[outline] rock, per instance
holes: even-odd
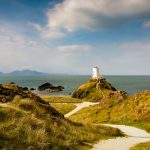
[[[124,91],[122,91],[116,90],[118,91],[114,91],[108,95],[108,98],[116,98],[117,100],[117,98],[121,100],[127,98],[128,94]]]
[[[10,84],[16,84],[14,82],[10,82]]]
[[[49,83],[45,83],[45,84],[40,85],[38,88],[39,91],[48,90],[50,92],[59,92],[64,90],[64,87],[59,85],[60,86],[53,86],[53,85]]]
[[[0,95],[0,102],[5,103],[8,101],[9,101],[9,97],[4,95]]]
[[[34,88],[30,88],[31,91],[37,90]]]
[[[65,89],[63,88],[65,87],[61,86],[56,87],[54,86],[48,89],[49,92],[56,92],[63,91]]]
[[[98,79],[90,79],[89,82],[86,83],[82,85],[73,92],[72,95],[73,98],[85,99],[89,101],[95,102],[100,101],[103,99],[109,98],[122,100],[123,99],[127,97],[127,93],[123,91],[120,91],[115,88],[107,81],[106,80],[105,78],[102,78]]]
[[[24,88],[22,89],[27,91],[28,89],[28,87],[22,87]]]
[[[49,83],[45,83],[41,85],[38,87],[39,92],[40,91],[43,91],[52,87],[53,87],[53,85]]]

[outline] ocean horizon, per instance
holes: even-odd
[[[92,77],[89,75],[62,75],[56,74],[58,75],[40,76],[0,76],[0,83],[3,84],[13,82],[19,85],[19,86],[31,88],[36,88],[42,84],[46,83],[47,82],[52,84],[55,86],[61,85],[65,87],[64,91],[60,92],[56,92],[50,93],[46,91],[36,91],[36,92],[48,94],[53,95],[68,95],[72,93],[75,89],[84,83],[85,83]],[[130,95],[132,95],[139,91],[150,90],[150,75],[103,75],[104,78],[109,82],[116,88],[119,90],[121,90],[125,91]]]

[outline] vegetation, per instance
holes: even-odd
[[[80,103],[83,101],[81,99],[68,97],[66,96],[67,97],[63,96],[41,96],[41,98],[50,103]]]
[[[73,121],[79,121],[91,123],[110,122],[115,123],[138,124],[144,122],[143,124],[143,128],[145,128],[149,131],[150,131],[148,126],[147,126],[146,122],[149,123],[150,119],[150,91],[146,91],[138,93],[136,95],[128,97],[128,98],[121,100],[120,100],[113,98],[106,98],[102,99],[99,105],[91,106],[87,108],[82,109],[82,110],[70,117]]]
[[[127,96],[126,93],[122,92],[115,91],[114,89],[108,89],[107,86],[103,87],[101,85],[99,89],[98,89],[96,84],[93,84],[96,82],[90,82],[84,85],[83,85],[77,89],[74,93],[73,97],[83,98],[84,100],[86,99],[92,101],[100,101],[100,103],[101,104],[92,106],[83,109],[70,117],[71,120],[76,122],[89,123],[103,123],[101,122],[109,123],[124,124],[138,127],[144,129],[150,133],[150,91],[146,91],[140,92],[133,96]],[[150,149],[150,142],[145,142],[147,143],[142,143],[137,145],[130,150],[146,150]],[[111,84],[108,84],[109,88]],[[108,82],[103,82],[106,83],[106,86]]]
[[[126,93],[122,91],[118,91],[108,82],[104,79],[101,79],[97,80],[91,80],[88,82],[82,85],[73,92],[72,97],[75,98],[83,99],[85,101],[98,102],[102,100],[102,99],[106,97],[108,98],[112,98],[110,97],[116,96],[117,100],[118,98],[122,98],[122,99],[127,96],[127,93]]]
[[[150,142],[145,142],[147,143],[142,143],[138,144],[130,149],[131,150],[150,150]]]
[[[117,136],[121,136],[123,134],[119,130],[108,127],[92,125],[85,125],[72,122],[64,118],[64,116],[58,112],[46,102],[39,97],[27,90],[22,90],[24,89],[17,86],[12,87],[8,85],[4,86],[1,85],[0,95],[4,98],[9,96],[7,103],[0,103],[0,149],[11,150],[15,149],[16,150],[24,150],[28,149],[37,150],[44,150],[48,149],[59,150],[67,150],[65,149],[73,150],[86,149],[91,148],[91,144],[101,139]],[[8,95],[11,93],[13,96]]]
[[[63,114],[66,114],[76,108],[76,106],[74,104],[70,103],[50,103],[52,107],[53,107],[59,112]]]

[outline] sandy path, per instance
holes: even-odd
[[[145,131],[144,130],[129,126],[123,125],[105,124],[101,124],[103,125],[112,127],[120,129],[126,136],[127,137],[119,137],[114,139],[102,140],[98,143],[93,146],[92,150],[128,150],[133,146],[136,144],[144,142],[150,141],[150,134]],[[65,115],[65,117],[68,117],[74,114],[78,111],[82,109],[83,108],[93,105],[98,104],[99,103],[86,102],[82,102],[84,103],[75,104],[77,107],[73,110]]]
[[[65,117],[68,117],[74,114],[83,108],[94,105],[98,104],[99,103],[88,102],[85,102],[81,103],[73,104],[77,106],[75,109],[65,115]]]
[[[104,140],[100,141],[99,143],[95,144],[92,150],[129,150],[130,148],[131,147],[135,145],[136,144],[144,142],[150,141],[150,134],[143,130],[137,128],[124,125],[118,125],[106,124],[102,124],[104,125],[120,129],[125,135],[128,135],[125,137],[121,137],[123,138],[119,137],[114,139]]]

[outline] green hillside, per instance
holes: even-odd
[[[85,84],[80,86],[73,94],[73,97],[79,98],[90,101],[97,101],[101,102],[97,105],[91,106],[83,109],[68,118],[75,122],[86,123],[107,123],[124,124],[138,127],[148,131],[150,134],[150,91],[143,91],[136,94],[132,96],[127,96],[126,92],[118,91],[114,88],[111,88],[111,84],[109,84],[105,79],[103,83],[103,84],[97,88],[97,81],[93,82],[89,81],[89,82]],[[131,149],[133,150],[146,150],[150,149],[150,142],[146,142],[146,143],[136,145],[136,146]]]
[[[113,97],[117,99],[125,99],[123,98],[127,97],[127,93],[123,91],[120,91],[116,89],[108,82],[103,78],[102,79],[94,80],[92,79],[90,80],[86,83],[82,85],[73,92],[72,96],[73,98],[77,98],[82,99],[86,101],[98,102],[102,100],[104,98],[113,98]]]
[[[72,122],[64,118],[64,116],[53,108],[50,104],[34,94],[29,91],[25,88],[21,88],[14,84],[8,84],[6,85],[0,85],[0,145],[0,149],[11,150],[44,150],[52,149],[53,150],[67,150],[65,149],[73,150],[86,149],[91,148],[93,143],[101,139],[122,135],[119,130],[111,128],[100,126],[88,125],[84,125]]]
[[[142,91],[144,92],[140,92],[133,96],[130,96],[122,100],[118,100],[113,98],[105,98],[100,101],[100,104],[93,106],[91,106],[80,111],[76,114],[72,116],[71,115],[71,119],[75,121],[80,120],[86,122],[92,122],[90,123],[97,122],[116,122],[120,123],[127,122],[135,122],[133,123],[142,122],[149,122],[150,120],[150,91]],[[81,119],[81,115],[83,118],[85,119]],[[79,116],[80,118],[80,119],[78,118]]]

